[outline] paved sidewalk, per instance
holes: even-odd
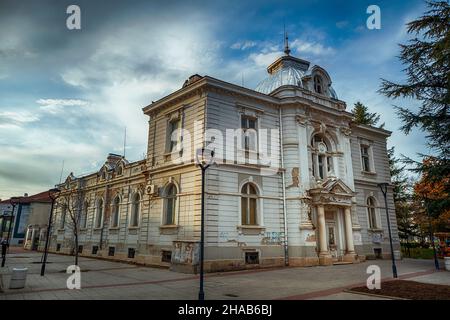
[[[79,263],[81,270],[81,290],[67,290],[66,281],[69,276],[66,272],[67,266],[73,264],[74,258],[69,256],[50,254],[45,277],[40,276],[40,266],[41,253],[26,251],[17,251],[8,255],[6,268],[0,269],[4,286],[8,286],[11,272],[13,267],[25,267],[29,268],[26,289],[11,289],[5,288],[5,292],[0,293],[0,299],[143,299],[196,299],[198,292],[198,276],[172,272],[166,269],[154,268],[96,259],[81,257]],[[372,264],[380,265],[383,280],[391,279],[391,262],[387,260],[374,260],[358,264],[323,267],[294,267],[207,274],[205,280],[205,293],[207,299],[346,299],[378,299],[380,298],[343,292],[347,288],[358,285],[364,285],[368,276],[365,269]],[[406,259],[396,262],[400,278],[430,283],[450,284],[450,271],[434,272],[432,260],[421,260]]]

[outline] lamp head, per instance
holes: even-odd
[[[208,166],[211,165],[214,161],[214,154],[215,154],[214,150],[213,150],[206,148],[203,147],[203,148],[197,150],[196,159],[196,163],[202,167]]]

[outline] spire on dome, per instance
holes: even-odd
[[[288,56],[290,55],[290,51],[291,51],[289,48],[288,39],[288,35],[285,29],[285,26],[284,29],[284,34],[285,38],[284,40],[285,44],[284,53]]]

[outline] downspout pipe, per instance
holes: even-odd
[[[282,193],[283,209],[284,231],[284,250],[285,266],[289,266],[288,245],[288,228],[287,224],[286,201],[286,190],[285,177],[284,158],[283,135],[283,130],[282,115],[281,106],[278,108],[279,112],[279,125],[280,129],[279,133],[280,147],[281,175],[282,181]]]

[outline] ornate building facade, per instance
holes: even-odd
[[[78,226],[78,250],[82,255],[129,261],[151,265],[168,266],[175,270],[191,272],[197,269],[201,221],[201,171],[195,163],[197,148],[214,149],[217,161],[206,172],[205,269],[209,271],[231,270],[264,266],[296,265],[303,266],[358,262],[368,258],[385,258],[390,256],[388,230],[383,196],[377,184],[390,181],[386,141],[390,134],[387,130],[353,123],[345,103],[337,98],[329,74],[323,68],[292,56],[286,47],[285,54],[267,68],[268,76],[253,90],[205,76],[192,75],[179,90],[143,108],[144,114],[149,117],[147,156],[145,160],[130,163],[121,156],[110,154],[98,172],[79,177],[71,175],[59,186],[62,191],[56,207],[51,242],[51,251],[70,253],[75,249],[73,226]],[[392,193],[392,188],[388,188],[388,209],[395,250],[400,250]],[[72,207],[67,197],[75,197]],[[75,212],[76,220],[67,218]]]

